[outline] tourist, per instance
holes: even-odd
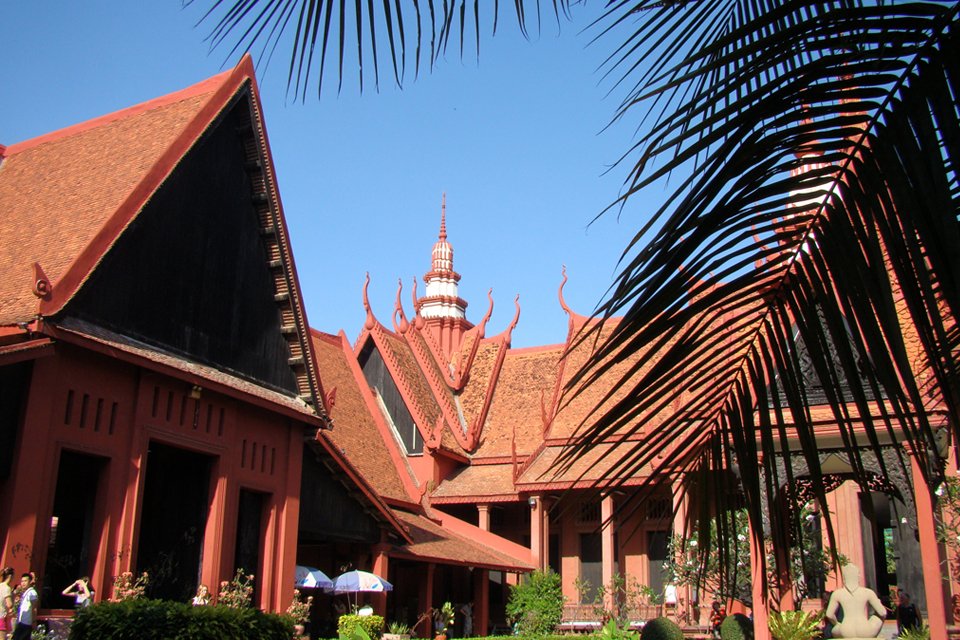
[[[84,576],[72,583],[61,592],[65,596],[73,596],[75,599],[75,609],[81,609],[90,606],[93,602],[93,590],[89,583],[90,577]]]
[[[724,606],[718,601],[714,600],[712,604],[712,608],[710,620],[712,636],[718,640],[720,637],[720,628],[723,621],[726,617],[726,611]]]
[[[19,608],[17,614],[16,625],[12,636],[12,640],[30,640],[32,634],[38,598],[37,592],[34,587],[34,577],[32,573],[25,573],[21,575],[20,584],[22,591]]]
[[[916,606],[911,600],[908,593],[902,590],[898,590],[898,604],[896,608],[896,614],[897,630],[898,636],[909,630],[919,629],[923,624]]]
[[[195,595],[191,603],[195,606],[205,606],[210,604],[210,595],[208,587],[204,584],[200,584],[197,589],[196,595]]]
[[[14,611],[14,607],[10,583],[15,572],[12,567],[6,567],[0,573],[0,640],[6,640],[9,634],[12,630]]]

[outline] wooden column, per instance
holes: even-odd
[[[947,640],[945,594],[941,568],[940,546],[937,540],[935,522],[935,503],[930,490],[924,479],[916,456],[910,455],[917,519],[926,603],[926,616],[930,629],[930,640]]]
[[[607,495],[601,501],[601,521],[602,525],[601,534],[602,568],[602,576],[603,584],[608,586],[612,583],[614,572],[615,551],[614,544],[614,524],[613,520],[614,506],[613,496]],[[612,594],[608,593],[606,598],[605,607],[611,611],[613,606]]]
[[[389,558],[386,553],[386,545],[382,543],[374,547],[373,573],[388,581],[390,580],[388,576],[389,570]],[[386,606],[387,592],[381,592],[379,593],[374,593],[371,599],[371,603],[375,613],[378,615],[386,616]],[[385,533],[381,532],[381,539],[385,538]]]
[[[544,544],[543,540],[545,519],[543,501],[541,496],[533,496],[529,499],[532,503],[530,506],[530,548],[534,566],[539,569],[543,569],[546,563],[543,552]]]
[[[478,527],[485,531],[490,531],[490,504],[477,504],[478,516]]]
[[[473,611],[473,636],[484,637],[488,635],[489,612],[489,570],[476,568],[473,572],[473,590],[474,594]]]
[[[435,563],[427,563],[425,569],[425,574],[420,585],[419,600],[420,604],[419,611],[424,612],[430,610],[433,606],[433,591],[435,568]],[[424,620],[415,625],[416,635],[423,638],[430,638],[433,634],[432,618],[428,615]]]

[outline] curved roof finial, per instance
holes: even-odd
[[[562,265],[562,281],[559,287],[558,294],[560,305],[563,310],[570,316],[574,314],[565,301],[563,294],[563,290],[568,278],[567,279],[566,269],[565,265]]]
[[[442,195],[441,218],[441,222],[440,226],[439,239],[444,242],[447,238],[446,226],[445,221],[446,199],[446,194],[444,191]]]
[[[518,293],[515,298],[515,313],[513,319],[508,327],[507,332],[508,336],[512,334],[512,330],[516,327],[519,319],[520,313],[520,306],[519,302],[520,294]]]
[[[478,332],[480,337],[484,338],[486,325],[492,315],[493,310],[494,306],[494,301],[492,295],[492,287],[488,291],[488,296],[489,306],[487,311],[485,315],[482,319],[478,326]]]
[[[376,323],[368,297],[368,289],[370,282],[370,276],[368,271],[365,278],[365,282],[362,289],[363,305],[366,312],[366,317],[364,325],[365,329],[369,331],[373,329]]]
[[[402,286],[402,279],[398,279],[398,287],[396,297],[395,307],[393,317],[393,322],[395,330],[399,333],[405,333],[409,327],[409,325],[403,309],[401,300]]]

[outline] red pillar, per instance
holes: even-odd
[[[476,568],[473,572],[474,586],[473,619],[473,636],[484,637],[488,635],[489,610],[489,570]]]
[[[435,564],[431,563],[427,563],[425,569],[425,574],[420,585],[419,601],[421,611],[429,611],[433,606],[433,589],[435,569]],[[411,631],[415,630],[418,637],[428,638],[432,636],[432,618],[429,616],[418,622]]]
[[[602,576],[603,584],[609,586],[613,582],[615,553],[614,544],[614,524],[613,520],[614,504],[613,497],[608,495],[603,498],[601,504],[601,521],[602,525],[601,536],[602,566]],[[612,594],[607,593],[605,607],[611,611],[613,606]]]
[[[546,563],[543,552],[544,546],[543,538],[545,521],[543,500],[541,496],[535,496],[530,498],[531,511],[530,528],[530,547],[534,566],[539,569],[543,569]]]
[[[373,573],[388,581],[389,558],[386,553],[386,548],[384,544],[374,546]],[[387,592],[382,592],[373,594],[371,603],[375,613],[382,616],[386,616],[386,604]]]
[[[477,504],[478,516],[478,527],[485,531],[490,531],[490,504]]]
[[[934,515],[935,505],[929,488],[924,479],[916,456],[910,454],[919,536],[919,541],[926,599],[926,615],[930,630],[930,640],[947,640],[945,596],[941,567],[940,546],[937,540]]]

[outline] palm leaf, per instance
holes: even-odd
[[[467,0],[427,0],[425,7],[421,0],[346,1],[320,0],[213,0],[198,22],[211,25],[208,38],[212,48],[229,47],[227,59],[260,45],[258,61],[268,61],[278,46],[290,46],[290,61],[287,84],[294,97],[306,98],[306,89],[314,83],[319,94],[323,91],[328,49],[336,46],[338,87],[342,87],[347,51],[355,50],[355,67],[361,92],[366,78],[372,75],[375,88],[379,89],[381,60],[379,54],[385,38],[394,84],[402,86],[408,61],[412,63],[418,74],[423,60],[431,69],[445,53],[451,42],[458,42],[461,58],[469,37],[473,38],[476,52],[479,56],[481,32],[486,19],[492,32],[496,31],[501,3],[495,2],[483,11],[479,0],[468,10]],[[513,9],[522,34],[528,36],[528,20],[535,19],[539,28],[541,6],[536,0],[514,0]],[[552,12],[558,17],[569,17],[570,0],[553,0]],[[352,35],[347,28],[348,23],[355,26]],[[195,0],[184,0],[184,5],[192,5]],[[340,29],[330,30],[335,20]],[[429,23],[429,42],[424,26]],[[365,56],[371,62],[365,66]]]
[[[597,343],[593,358],[572,380],[568,398],[629,362],[563,457],[566,465],[600,442],[618,442],[615,478],[643,474],[652,484],[679,473],[708,475],[736,469],[738,492],[724,491],[720,482],[698,481],[701,519],[714,518],[741,503],[746,506],[757,544],[765,528],[782,547],[798,525],[778,503],[780,487],[793,482],[792,464],[777,464],[791,455],[804,462],[815,482],[821,480],[820,457],[826,431],[839,442],[864,487],[870,464],[887,473],[882,448],[902,444],[919,459],[927,484],[938,484],[944,461],[936,454],[939,429],[957,429],[959,266],[953,256],[960,255],[958,160],[960,60],[956,3],[884,3],[793,0],[744,3],[732,1],[702,3],[616,2],[598,24],[605,37],[630,29],[606,71],[629,92],[618,115],[657,113],[625,162],[635,162],[618,206],[673,172],[686,177],[623,253],[620,274],[597,314],[607,322],[589,325],[579,339]],[[694,433],[698,449],[669,454]],[[821,481],[814,484],[831,532]],[[812,398],[811,371],[821,386]],[[728,526],[719,542],[729,549]]]

